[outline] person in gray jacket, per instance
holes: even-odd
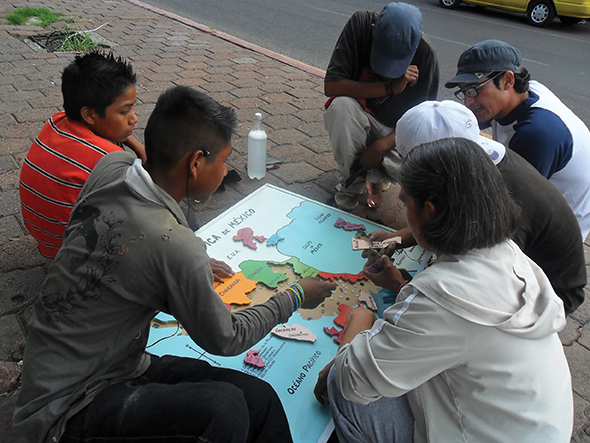
[[[73,210],[63,244],[51,266],[36,303],[30,324],[22,374],[22,388],[15,407],[14,421],[34,442],[144,442],[171,441],[292,442],[284,410],[274,390],[266,382],[237,371],[213,367],[201,360],[166,356],[160,358],[145,353],[150,323],[159,310],[174,316],[197,344],[208,352],[220,355],[238,355],[253,346],[277,324],[286,322],[297,307],[316,307],[336,285],[307,277],[293,285],[294,290],[274,295],[268,301],[235,313],[228,309],[213,288],[214,277],[204,242],[195,236],[178,204],[181,199],[208,200],[227,173],[225,161],[232,149],[230,140],[236,126],[235,112],[192,88],[177,86],[161,94],[145,130],[147,162],[144,166],[134,155],[122,152],[105,155],[90,175]]]

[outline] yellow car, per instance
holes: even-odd
[[[554,18],[556,14],[564,25],[570,25],[578,23],[583,19],[590,19],[590,0],[438,0],[441,6],[448,9],[453,9],[458,7],[462,1],[466,3],[484,7],[489,6],[515,12],[526,12],[527,20],[531,25],[538,26],[544,26],[550,23]]]

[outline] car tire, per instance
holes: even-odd
[[[559,18],[563,25],[568,26],[574,25],[580,23],[581,19],[579,18],[563,16],[559,16]]]
[[[455,9],[459,7],[460,6],[461,0],[439,0],[439,4],[444,8],[449,9]]]
[[[555,16],[555,9],[552,0],[537,0],[531,2],[528,8],[527,13],[527,20],[531,25],[541,27],[545,26],[552,22]]]

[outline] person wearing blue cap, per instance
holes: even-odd
[[[389,181],[397,181],[400,158],[394,149],[395,141],[394,129],[397,121],[405,111],[425,100],[435,100],[438,92],[439,72],[437,57],[432,45],[423,37],[423,23],[421,11],[413,5],[395,2],[386,5],[380,13],[371,11],[356,11],[344,27],[334,49],[326,72],[324,90],[328,98],[324,119],[336,161],[343,179],[335,196],[335,203],[340,209],[351,210],[355,208],[366,185],[369,191],[369,206],[378,207],[381,202],[380,188],[384,178]]]
[[[457,63],[457,75],[444,85],[448,88],[459,88],[454,95],[473,111],[482,127],[491,125],[494,139],[521,155],[530,163],[560,191],[573,210],[581,230],[582,242],[590,231],[590,135],[590,131],[583,121],[579,118],[545,86],[538,82],[530,79],[530,73],[521,65],[522,59],[520,51],[507,43],[497,40],[487,40],[478,43],[462,53]]]

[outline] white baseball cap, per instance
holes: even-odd
[[[407,155],[412,148],[421,144],[431,142],[442,138],[459,137],[469,139],[477,143],[485,150],[496,165],[504,158],[506,149],[503,145],[480,133],[476,117],[465,105],[449,100],[443,101],[426,101],[408,110],[399,120],[396,127],[396,150],[403,156]]]

